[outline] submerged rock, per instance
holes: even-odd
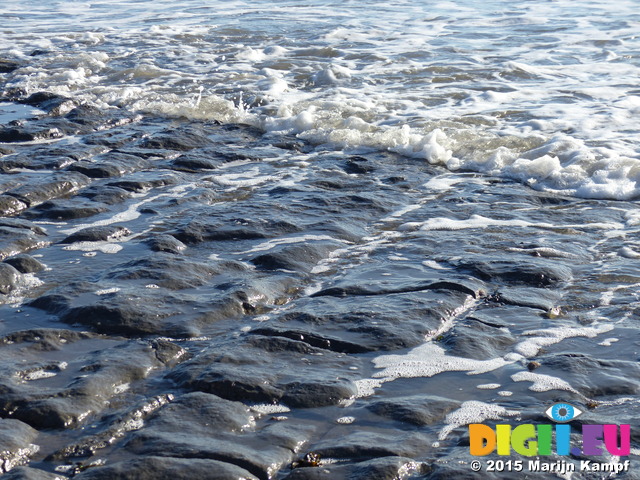
[[[21,277],[21,273],[14,267],[7,263],[0,263],[0,294],[8,294],[16,288],[19,281]]]
[[[352,362],[341,355],[314,348],[305,343],[284,338],[258,336],[254,334],[235,347],[227,346],[210,348],[170,373],[169,377],[184,388],[211,393],[230,400],[272,403],[281,401],[293,407],[306,408],[338,404],[343,400],[353,397],[357,392],[355,385],[349,378],[349,370],[345,367]],[[345,373],[340,379],[328,377],[323,373],[329,368],[335,368]],[[287,372],[298,372],[293,378]]]
[[[67,428],[81,424],[92,414],[100,412],[107,407],[110,399],[127,390],[130,383],[143,379],[156,369],[175,363],[174,358],[182,356],[179,349],[171,343],[121,342],[107,342],[103,349],[78,355],[70,362],[44,362],[38,358],[43,339],[39,336],[14,337],[13,342],[0,345],[0,354],[4,355],[13,349],[20,348],[21,358],[3,363],[0,389],[3,393],[0,399],[0,412],[22,421],[36,428]],[[62,342],[63,337],[57,335],[56,349],[78,351],[85,342],[91,344],[92,339],[88,336],[66,336],[66,342]]]
[[[161,409],[149,419],[145,427],[133,435],[126,445],[126,449],[139,455],[186,458],[212,459],[242,468],[261,480],[271,478],[282,467],[291,462],[293,455],[292,449],[307,438],[309,429],[290,428],[285,430],[276,424],[263,429],[258,432],[252,431],[253,414],[249,409],[240,403],[230,401],[205,393],[192,393],[183,396]]]
[[[77,242],[86,242],[113,241],[131,235],[131,231],[125,227],[114,225],[109,225],[103,226],[88,227],[80,230],[66,237],[61,243],[66,244]]]
[[[259,479],[244,469],[229,463],[210,459],[188,458],[177,458],[169,456],[147,456],[87,470],[73,477],[79,480],[155,480],[161,478],[170,478],[174,480],[191,480],[196,479],[219,480],[257,480]]]
[[[17,270],[22,273],[36,273],[41,271],[45,269],[45,265],[33,257],[29,255],[24,254],[8,258],[3,262],[13,266]]]
[[[5,473],[20,465],[28,463],[30,457],[34,455],[40,448],[33,443],[38,436],[38,432],[25,423],[15,419],[8,419],[4,418],[0,420],[0,473]]]

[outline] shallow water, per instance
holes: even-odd
[[[10,76],[8,84],[32,92],[45,89],[108,107],[117,106],[156,114],[249,123],[269,132],[292,132],[314,143],[355,151],[390,150],[458,170],[485,172],[522,181],[533,187],[585,198],[635,199],[639,149],[637,134],[639,56],[638,15],[633,1],[618,2],[615,9],[597,2],[440,2],[433,5],[415,5],[409,2],[370,2],[365,11],[355,2],[280,2],[273,4],[174,2],[92,2],[79,5],[61,1],[42,7],[38,2],[8,2],[1,36],[6,56],[30,61]]]
[[[270,479],[439,478],[471,474],[467,423],[550,423],[543,413],[553,402],[568,401],[586,413],[573,424],[575,438],[582,423],[632,424],[632,468],[623,479],[637,476],[638,342],[640,218],[636,204],[637,135],[638,17],[633,2],[619,3],[614,11],[594,2],[443,2],[427,7],[405,2],[371,4],[292,2],[269,4],[129,1],[48,4],[7,0],[0,35],[1,74],[0,121],[0,266],[1,450],[9,453],[3,468],[22,478],[46,472],[81,478],[138,478],[142,475]],[[320,467],[291,468],[308,452],[321,454]],[[603,478],[600,474],[581,472],[570,478]]]

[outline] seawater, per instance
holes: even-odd
[[[584,198],[633,199],[640,195],[640,129],[637,119],[640,112],[640,15],[636,1],[622,0],[613,4],[585,0],[525,1],[358,2],[354,1],[273,1],[119,0],[71,1],[3,0],[1,8],[0,57],[19,60],[24,66],[6,76],[7,88],[20,88],[29,93],[44,90],[67,95],[102,108],[122,108],[156,115],[248,123],[274,135],[291,134],[323,147],[354,153],[388,150],[444,166],[453,171],[473,171],[515,179],[536,189]]]

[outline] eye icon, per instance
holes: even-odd
[[[567,403],[557,403],[549,407],[544,413],[552,420],[559,423],[565,423],[571,421],[579,416],[584,412],[577,408]]]

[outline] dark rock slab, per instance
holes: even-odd
[[[51,199],[68,195],[89,184],[91,179],[77,172],[67,172],[63,174],[59,174],[47,178],[40,182],[23,186],[5,193],[14,197],[32,207]]]
[[[17,62],[13,62],[9,60],[4,59],[0,59],[0,73],[10,73],[19,68],[20,66]]]
[[[186,245],[171,235],[161,234],[153,237],[145,241],[152,251],[163,252],[175,254],[182,254],[185,249],[187,248]]]
[[[4,473],[9,471],[15,467],[28,463],[30,457],[34,455],[40,448],[32,443],[38,437],[38,432],[25,423],[15,419],[8,419],[4,418],[0,420],[0,473]]]
[[[264,480],[271,478],[281,468],[292,460],[294,447],[308,438],[309,429],[292,428],[284,429],[278,424],[268,426],[257,433],[249,429],[253,414],[246,406],[205,393],[191,393],[183,396],[160,410],[149,420],[144,428],[133,434],[126,447],[129,451],[141,455],[163,456],[189,458],[211,459],[235,465]]]
[[[269,238],[299,232],[300,228],[286,220],[253,218],[236,218],[229,221],[211,221],[196,219],[190,221],[176,231],[170,233],[177,239],[187,244],[195,244],[207,241],[225,241]]]
[[[367,158],[358,156],[353,156],[348,159],[344,167],[345,172],[352,174],[366,174],[375,171],[375,166]]]
[[[36,107],[47,112],[52,115],[63,115],[75,107],[75,103],[71,98],[49,92],[41,91],[32,94],[19,102]]]
[[[23,253],[34,249],[41,248],[50,244],[45,233],[40,227],[23,220],[4,218],[0,218],[0,260],[5,258]]]
[[[3,262],[12,266],[21,273],[36,273],[41,271],[45,269],[45,265],[30,255],[23,254],[8,258]]]
[[[433,395],[415,395],[411,396],[396,397],[388,400],[382,400],[371,403],[366,407],[372,412],[383,417],[420,426],[432,425],[443,420],[449,412],[459,408],[461,402]]]
[[[135,174],[128,175],[125,180],[113,181],[106,184],[108,186],[117,187],[130,192],[139,193],[143,193],[152,189],[176,184],[179,179],[175,176],[170,176],[161,174],[154,177],[152,173],[145,175],[140,179],[135,178]]]
[[[69,170],[77,171],[91,178],[106,178],[117,177],[140,170],[149,166],[149,162],[146,160],[137,156],[116,152],[109,152],[95,157],[90,161],[83,161],[77,162],[70,166]]]
[[[258,327],[256,332],[262,335],[279,336],[301,341],[317,348],[346,353],[360,353],[393,350],[412,347],[423,343],[426,338],[441,327],[443,323],[449,319],[463,308],[471,296],[457,291],[438,289],[387,295],[382,302],[379,295],[342,297],[325,296],[300,299],[296,302],[296,309],[280,316],[265,326]],[[316,312],[331,312],[323,315]]]
[[[41,140],[48,140],[60,138],[64,136],[64,134],[59,128],[55,127],[37,126],[28,125],[26,126],[0,128],[0,142],[7,143],[30,142]]]
[[[280,269],[307,273],[311,271],[321,259],[327,258],[331,252],[343,246],[344,245],[337,242],[306,242],[303,244],[296,244],[277,247],[272,249],[267,253],[263,254],[251,259],[251,263],[264,270],[278,270]]]
[[[327,438],[313,445],[313,451],[322,458],[326,457],[340,459],[369,459],[381,457],[405,457],[414,458],[424,456],[433,449],[432,444],[434,439],[417,432],[387,431],[366,431],[362,430],[349,433],[338,438]]]
[[[3,480],[63,480],[62,476],[34,468],[23,466],[13,468],[13,469],[2,477]]]
[[[485,323],[471,319],[465,319],[464,321],[457,324],[442,337],[441,344],[446,347],[449,354],[455,356],[474,359],[485,360],[504,356],[512,350],[514,345],[518,341],[510,331],[502,326],[494,325],[489,325]],[[495,316],[500,316],[497,312]]]
[[[77,194],[79,196],[88,198],[95,202],[110,205],[121,203],[131,197],[131,192],[127,190],[114,186],[98,185],[93,185],[82,190]]]
[[[534,373],[557,376],[568,382],[574,388],[588,398],[593,398],[626,395],[637,395],[640,391],[640,366],[636,361],[602,359],[583,353],[565,353],[541,356],[538,360],[542,364]]]
[[[171,372],[168,376],[184,388],[211,393],[230,400],[273,403],[282,400],[294,407],[305,408],[338,404],[343,400],[353,397],[357,392],[355,386],[349,379],[348,365],[352,364],[351,360],[339,354],[312,347],[305,343],[285,338],[273,337],[264,337],[256,335],[248,337],[234,346],[228,345],[208,349]],[[342,377],[327,377],[326,372],[328,368],[345,373]]]
[[[86,435],[86,432],[78,433],[74,442],[60,449],[48,456],[48,460],[58,461],[81,457],[90,457],[96,455],[99,451],[117,443],[130,432],[140,429],[147,418],[159,409],[174,399],[172,394],[163,394],[150,398],[146,398],[134,405],[111,413],[101,419],[100,425],[106,424],[106,428],[100,428],[96,425]]]
[[[147,149],[158,149],[184,151],[210,146],[213,142],[203,135],[191,131],[179,130],[174,131],[165,131],[142,140],[140,146]]]
[[[237,273],[246,271],[246,266],[236,262],[210,262],[194,261],[190,259],[160,252],[150,256],[128,262],[113,268],[105,274],[105,278],[111,279],[128,280],[142,279],[154,280],[157,285],[174,290],[196,287],[209,283],[213,277],[222,273]]]
[[[103,226],[87,227],[72,234],[65,238],[61,243],[66,244],[77,242],[81,242],[114,241],[125,237],[131,235],[131,231],[125,227],[114,225]]]
[[[505,260],[501,258],[492,258],[491,260],[471,261],[463,261],[458,264],[458,268],[468,271],[482,280],[501,284],[505,283],[515,285],[520,285],[540,288],[554,286],[560,283],[571,281],[572,275],[570,268],[559,263],[544,259],[534,262],[529,259],[525,260]]]
[[[0,263],[0,294],[8,294],[16,288],[22,275],[18,270],[9,264],[5,263]]]
[[[508,304],[532,308],[536,308],[545,311],[550,311],[559,305],[561,300],[561,296],[559,292],[547,289],[535,288],[518,288],[514,287],[508,288],[505,287],[498,290],[496,294],[496,300]]]
[[[223,159],[217,158],[211,155],[204,154],[200,152],[194,152],[196,153],[182,154],[171,162],[171,168],[178,171],[193,172],[199,172],[205,170],[212,170],[218,168],[221,164],[225,163]]]
[[[29,210],[23,214],[23,218],[34,219],[63,220],[71,220],[81,218],[85,218],[105,212],[108,210],[107,206],[81,198],[74,197],[69,199],[58,199],[45,202]]]
[[[76,352],[84,350],[83,354],[75,354],[69,362],[47,361],[42,357],[42,339],[35,336],[31,342],[28,336],[23,336],[21,345],[6,343],[1,345],[0,355],[4,356],[0,381],[0,414],[18,419],[36,428],[67,428],[81,424],[92,414],[100,412],[107,407],[109,400],[127,389],[128,384],[145,378],[154,370],[175,364],[184,353],[180,347],[169,342],[102,342],[101,349],[91,351],[91,346],[96,344],[96,340],[85,337],[63,343],[59,335],[56,348]],[[20,358],[5,356],[16,348],[21,352]]]
[[[331,296],[337,297],[360,296],[389,295],[394,294],[416,292],[431,290],[450,290],[459,292],[470,295],[475,298],[481,296],[480,289],[467,286],[464,281],[440,281],[423,284],[395,287],[390,287],[355,285],[343,286],[324,289],[313,294],[312,297]]]
[[[426,465],[406,457],[389,456],[355,463],[329,463],[323,464],[321,459],[319,467],[303,467],[294,469],[283,480],[396,480],[414,474],[426,473],[427,469]]]
[[[27,208],[27,204],[21,201],[14,197],[7,195],[0,195],[0,216],[10,216],[15,215],[19,213]]]
[[[219,480],[259,480],[255,476],[243,469],[232,464],[210,459],[163,457],[155,456],[148,456],[131,460],[107,465],[103,467],[89,469],[73,478],[81,480],[155,480],[164,478],[178,480],[192,480],[196,479]]]

